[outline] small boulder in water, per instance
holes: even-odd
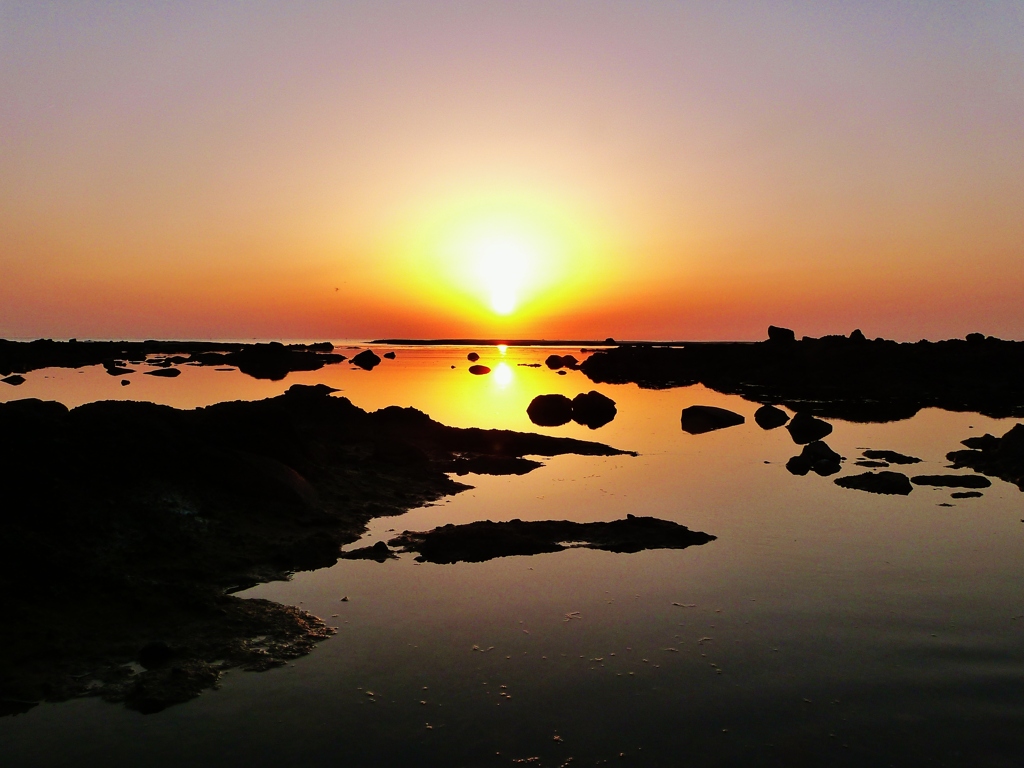
[[[491,369],[489,367],[482,365],[474,365],[469,367],[469,372],[474,375],[484,375],[490,373]]]
[[[389,359],[395,359],[397,354],[393,351],[389,351],[385,353],[384,352],[383,357]]]
[[[474,352],[468,352],[467,359],[471,362],[475,362],[480,359],[479,353]]]
[[[573,418],[573,402],[566,396],[559,394],[551,394],[549,395],[539,395],[533,399],[527,409],[527,413],[531,421],[536,425],[549,427],[565,425]]]
[[[381,362],[381,358],[375,354],[372,350],[367,349],[360,352],[351,359],[351,363],[367,371],[371,370]]]
[[[871,472],[834,479],[835,484],[841,487],[866,491],[871,493],[893,495],[909,495],[913,489],[910,479],[902,473],[890,471]]]
[[[711,406],[695,405],[683,409],[681,417],[681,424],[683,431],[693,434],[700,434],[745,423],[745,418],[741,415],[726,409]]]
[[[785,425],[789,420],[789,415],[784,411],[774,406],[766,404],[759,408],[754,415],[755,422],[764,430],[770,430]]]
[[[800,444],[807,444],[824,438],[833,431],[832,424],[816,418],[807,413],[797,413],[790,421],[786,427],[795,443]]]

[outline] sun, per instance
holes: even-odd
[[[491,309],[498,315],[507,316],[515,311],[538,268],[538,254],[536,248],[523,238],[512,233],[495,232],[482,235],[467,245],[477,282],[484,293]]]

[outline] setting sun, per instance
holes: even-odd
[[[514,235],[504,234],[494,234],[471,244],[470,249],[475,265],[475,272],[494,312],[500,315],[509,315],[516,309],[521,292],[537,268],[535,251],[529,244]]]

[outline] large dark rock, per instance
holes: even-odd
[[[351,359],[351,363],[365,370],[369,371],[381,363],[381,358],[375,354],[372,350],[367,349],[360,352]]]
[[[755,412],[754,417],[756,423],[764,430],[769,430],[777,428],[786,424],[789,420],[789,415],[784,411],[771,405],[766,404],[762,406]]]
[[[533,399],[527,409],[527,413],[531,421],[538,426],[550,427],[564,425],[573,419],[573,404],[569,398],[560,394],[550,394],[548,395],[539,395]]]
[[[477,352],[468,352],[467,359],[471,362],[476,362],[481,358]]]
[[[12,386],[18,386],[24,383],[25,379],[23,376],[16,374],[0,379],[2,382]]]
[[[179,376],[182,371],[178,368],[157,368],[157,369],[145,372],[145,375],[167,378],[173,378]]]
[[[769,325],[768,330],[768,339],[772,342],[781,343],[795,342],[796,338],[793,330],[786,328]]]
[[[650,517],[627,515],[627,519],[608,522],[579,523],[567,521],[522,521],[517,519],[507,522],[481,521],[463,525],[450,524],[425,532],[405,532],[388,543],[407,552],[416,552],[418,561],[448,564],[459,562],[481,562],[500,557],[558,552],[571,547],[582,547],[622,553],[633,553],[649,549],[680,549],[713,541],[716,537],[672,522]]]
[[[597,429],[611,422],[617,414],[616,404],[612,399],[594,390],[587,393],[581,393],[572,399],[572,420],[591,429]]]
[[[919,475],[911,478],[911,482],[916,485],[924,485],[936,487],[961,488],[986,488],[991,486],[991,481],[984,476],[976,475]]]
[[[786,427],[795,443],[804,444],[823,439],[833,431],[832,425],[805,412],[798,412],[790,421]]]
[[[388,351],[383,354],[383,357],[387,359],[396,359],[396,353],[393,351]]]
[[[969,467],[988,476],[1000,478],[1016,485],[1024,492],[1024,425],[1018,423],[1000,438],[991,435],[969,438],[961,442],[973,449],[950,452],[946,455],[955,468]]]
[[[726,409],[711,406],[695,405],[683,409],[681,416],[681,424],[683,431],[692,434],[700,434],[745,423],[745,418],[741,415]]]
[[[469,367],[469,372],[474,375],[484,375],[488,374],[492,371],[488,366],[477,364]]]
[[[557,370],[561,368],[578,369],[579,363],[576,357],[570,354],[564,355],[551,354],[546,358],[545,363],[547,367],[553,370]]]
[[[861,490],[876,494],[899,495],[907,495],[911,493],[913,488],[909,478],[901,473],[890,471],[872,472],[838,478],[834,481],[836,485],[844,488]]]

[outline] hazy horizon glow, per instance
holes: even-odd
[[[0,3],[0,337],[126,337],[315,338],[489,336],[678,339],[762,338],[769,322],[812,335],[863,329],[867,335],[908,339],[958,336],[973,331],[1024,339],[1024,5],[943,3],[429,2],[56,4]]]

